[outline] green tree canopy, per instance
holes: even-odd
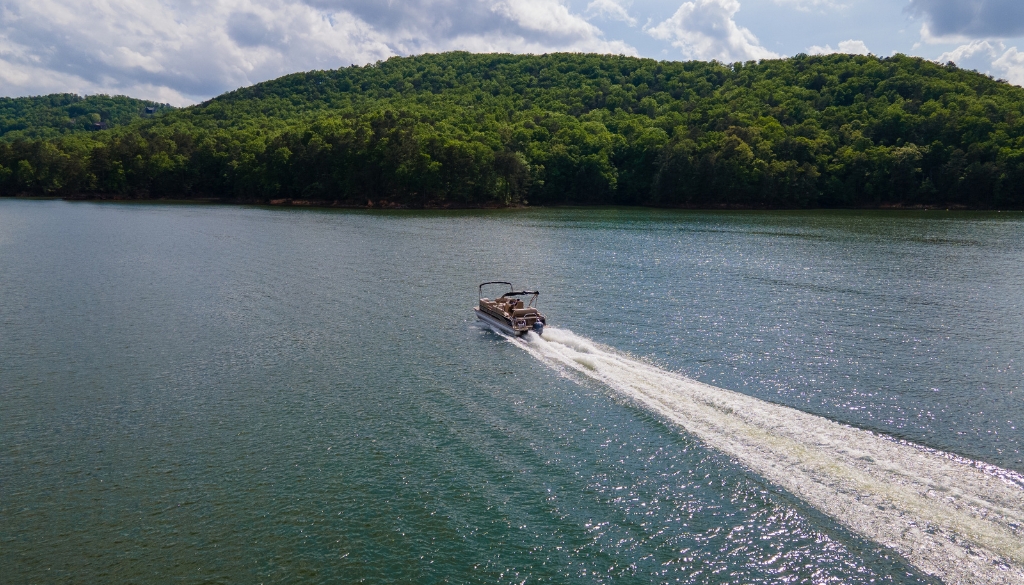
[[[0,140],[11,142],[18,139],[51,138],[69,133],[94,131],[127,124],[137,119],[172,109],[169,105],[122,96],[95,95],[84,97],[73,94],[52,94],[44,96],[16,98],[0,98]]]
[[[0,141],[0,195],[39,194],[133,197],[215,198],[238,201],[307,200],[345,204],[376,202],[413,206],[540,204],[629,204],[674,206],[837,207],[892,205],[959,205],[979,208],[1024,206],[1024,90],[981,74],[902,55],[885,58],[845,55],[805,56],[728,65],[715,62],[669,62],[610,55],[558,54],[534,56],[454,52],[392,59],[367,66],[295,74],[228,93],[194,107],[164,111],[155,116],[121,117],[121,125],[100,131],[47,134],[26,117],[17,137]]]

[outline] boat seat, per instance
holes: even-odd
[[[513,311],[513,317],[523,317],[531,315],[535,315],[539,312],[534,308],[520,308]]]

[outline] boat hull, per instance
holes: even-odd
[[[477,308],[474,309],[474,310],[479,319],[487,323],[496,329],[508,335],[517,336],[521,336],[527,333],[531,329],[527,328],[521,329],[516,329],[506,322],[495,317]]]

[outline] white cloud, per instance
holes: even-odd
[[[779,55],[761,46],[757,38],[749,29],[740,26],[732,19],[740,7],[738,0],[694,0],[682,4],[673,16],[657,25],[645,30],[654,38],[671,41],[672,45],[680,49],[686,58],[715,59],[724,62],[729,62],[780,57]]]
[[[985,40],[975,40],[963,44],[938,56],[934,61],[941,63],[953,62],[960,67],[988,72],[1017,85],[1024,85],[1024,53],[1018,51],[1017,47],[1006,48],[1004,42]]]
[[[940,63],[946,63],[950,61],[959,64],[979,54],[987,54],[993,58],[998,56],[997,47],[988,41],[973,41],[966,44],[961,45],[951,51],[943,53],[935,60]]]
[[[864,41],[850,39],[845,41],[841,41],[838,45],[840,53],[852,54],[867,55],[871,53]]]
[[[996,70],[1001,70],[1003,74],[1002,77],[1014,84],[1019,85],[1024,85],[1024,52],[1019,52],[1016,47],[1012,47],[992,63]]]
[[[325,13],[303,4],[277,1],[224,0],[191,6],[167,4],[156,0],[79,0],[74,6],[63,0],[10,0],[7,7],[13,17],[0,20],[0,57],[12,69],[26,74],[3,75],[0,91],[9,95],[55,91],[123,93],[182,104],[205,98],[227,90],[301,69],[331,68],[356,62],[370,62],[395,54],[383,37],[346,12]],[[264,35],[258,39],[251,32],[261,26]]]
[[[0,95],[22,95],[69,91],[81,93],[122,93],[182,105],[214,96],[224,91],[297,71],[334,68],[377,61],[393,55],[454,50],[521,52],[582,51],[636,54],[636,50],[625,42],[605,39],[600,30],[559,0],[407,0],[401,3],[374,0],[71,0],[1,0],[0,5]]]
[[[810,46],[806,51],[810,55],[841,53],[845,54],[866,55],[872,54],[864,42],[860,40],[849,39],[838,43],[838,49],[833,49],[828,43],[824,47],[818,46]]]
[[[635,54],[635,50],[619,40],[610,42],[603,40],[601,31],[578,15],[572,14],[566,6],[555,0],[503,0],[493,5],[493,11],[504,16],[524,29],[541,33],[553,40],[558,40],[564,43],[560,48],[569,50]]]
[[[630,26],[637,26],[637,20],[629,15],[627,8],[615,0],[594,0],[588,4],[586,11],[586,15],[590,17],[601,17],[626,23]]]

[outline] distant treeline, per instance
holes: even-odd
[[[52,94],[47,96],[23,98],[12,98],[0,97],[0,140],[8,142],[21,139],[50,138],[81,131],[95,131],[126,124],[142,117],[170,109],[169,105],[122,96],[95,95],[84,97],[73,94]]]
[[[0,195],[44,195],[134,198],[214,198],[232,201],[301,200],[349,205],[460,206],[532,204],[604,204],[767,208],[955,205],[976,208],[1024,208],[1024,90],[980,74],[901,55],[885,58],[846,55],[806,56],[727,65],[714,62],[666,62],[610,55],[558,54],[535,56],[456,53],[389,59],[371,66],[296,74],[229,93],[194,107],[135,117],[111,129],[33,138],[27,125],[15,138],[0,140]]]

